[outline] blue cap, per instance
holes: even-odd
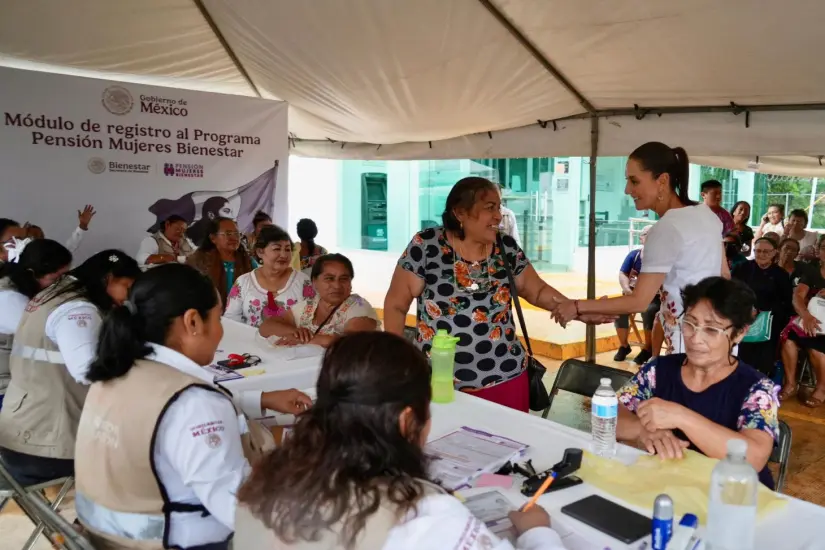
[[[681,519],[679,523],[680,526],[684,526],[690,528],[698,528],[698,519],[696,515],[692,514],[684,514]]]

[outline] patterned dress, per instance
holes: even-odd
[[[520,375],[526,364],[526,354],[516,335],[511,308],[511,295],[504,261],[508,261],[516,278],[529,264],[525,254],[511,237],[503,235],[504,251],[494,244],[489,258],[480,262],[465,262],[448,242],[443,226],[425,230],[415,235],[397,264],[425,282],[424,290],[417,300],[417,344],[427,354],[431,348],[433,337],[439,328],[459,338],[455,359],[455,376],[457,389],[478,388],[510,380]]]
[[[227,305],[224,316],[235,321],[258,327],[267,317],[282,317],[290,307],[298,303],[301,299],[315,297],[315,290],[308,276],[298,271],[293,270],[284,287],[279,292],[275,293],[266,290],[259,283],[256,276],[257,270],[240,276],[229,292]]]

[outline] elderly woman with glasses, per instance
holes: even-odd
[[[740,438],[748,443],[747,460],[759,474],[760,481],[771,489],[775,485],[766,465],[778,434],[778,388],[766,377],[733,355],[733,349],[744,337],[753,318],[753,310],[756,299],[753,291],[740,281],[711,276],[682,290],[682,298],[685,310],[680,322],[687,353],[658,357],[646,365],[617,392],[620,401],[617,436],[620,440],[637,442],[664,459],[682,458],[684,449],[691,448],[713,458],[725,458],[727,440]]]

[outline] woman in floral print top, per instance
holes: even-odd
[[[666,458],[681,458],[683,449],[690,447],[710,457],[720,459],[726,456],[726,442],[734,437],[748,442],[747,459],[759,473],[760,481],[773,490],[774,482],[766,466],[778,434],[778,387],[754,368],[738,360],[732,353],[733,346],[741,341],[753,319],[755,296],[752,290],[740,281],[711,276],[695,285],[687,285],[682,292],[685,313],[680,322],[687,353],[657,357],[649,362],[618,391],[620,401],[617,438],[627,441],[639,441],[651,452]]]
[[[237,279],[229,293],[224,317],[256,327],[260,326],[264,319],[272,317],[277,318],[283,317],[290,308],[304,298],[311,298],[315,296],[315,290],[309,277],[291,267],[293,246],[289,235],[278,226],[267,226],[261,230],[255,242],[253,251],[261,266]]]
[[[509,264],[515,279],[521,300],[550,311],[564,296],[541,279],[521,249],[511,237],[502,234],[503,248],[497,244],[498,229],[502,221],[500,188],[491,181],[478,177],[468,177],[458,182],[448,196],[443,217],[444,226],[427,229],[415,235],[397,265],[384,305],[385,330],[402,336],[407,312],[413,300],[418,300],[417,342],[422,351],[429,352],[436,331],[443,328],[458,339],[454,373],[458,389],[473,391],[477,396],[526,412],[529,398],[525,350],[517,337],[511,309],[511,291],[505,266]]]

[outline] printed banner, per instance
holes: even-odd
[[[77,225],[77,210],[90,203],[98,210],[75,256],[76,262],[104,248],[114,247],[135,255],[141,240],[171,213],[182,215],[190,224],[190,236],[201,237],[207,221],[217,215],[236,218],[242,231],[250,231],[252,218],[259,209],[271,214],[276,223],[287,228],[287,171],[288,150],[287,105],[283,102],[118,82],[0,67],[0,167],[0,216],[39,225],[47,237],[64,242]]]

